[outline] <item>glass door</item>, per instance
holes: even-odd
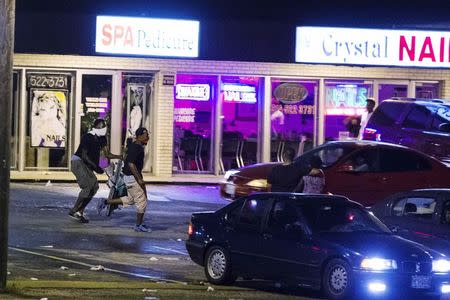
[[[111,139],[114,135],[111,134],[112,122],[111,114],[112,106],[112,82],[113,80],[112,75],[96,74],[82,74],[81,81],[81,101],[80,110],[78,114],[80,118],[80,124],[79,141],[82,136],[90,131],[95,120],[100,118],[105,120],[108,127],[107,139],[109,149],[111,144]],[[110,161],[105,157],[100,157],[100,167],[107,167]],[[76,144],[74,150],[76,151],[78,144]]]
[[[313,80],[305,80],[290,78],[271,78],[271,107],[270,111],[271,139],[270,145],[271,161],[282,161],[282,154],[286,148],[291,148],[295,152],[297,157],[314,146],[315,134],[316,107],[318,99],[318,82]]]

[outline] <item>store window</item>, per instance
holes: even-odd
[[[112,80],[112,75],[82,74],[82,94],[81,101],[82,103],[81,126],[80,137],[90,131],[95,120],[99,118],[104,119],[108,127],[107,135],[108,145],[108,149],[111,141],[111,110]],[[101,155],[100,162],[100,166],[105,167],[109,164],[109,160],[105,157]],[[78,150],[74,148],[74,152]],[[75,145],[76,148],[79,146]]]
[[[222,106],[222,138],[220,162],[222,171],[240,167],[258,162],[258,143],[259,139],[258,130],[258,107],[263,98],[263,94],[260,89],[263,89],[263,79],[258,77],[232,76],[222,76],[221,81],[220,94]]]
[[[26,156],[25,168],[29,170],[68,169],[69,142],[70,122],[70,105],[72,97],[71,88],[72,74],[66,73],[27,72],[26,76],[27,86],[27,100],[28,100],[25,144]]]
[[[367,98],[373,97],[373,87],[372,82],[362,81],[364,80],[348,80],[344,81],[328,80],[325,83],[325,141],[352,138],[357,138],[359,131],[359,125],[360,117],[365,109]]]
[[[18,161],[17,162],[18,152],[18,142],[19,134],[18,136],[19,113],[19,75],[17,72],[13,72],[13,99],[10,112],[11,118],[11,136],[10,141],[11,145],[10,152],[10,165],[11,169],[17,169]]]
[[[306,151],[310,150],[313,146],[315,128],[314,124],[318,94],[318,85],[317,81],[311,81],[288,79],[272,78],[271,83],[272,90],[270,118],[271,122],[271,161],[282,161],[282,154],[285,148],[292,148],[298,156]]]
[[[439,83],[432,83],[416,82],[416,98],[420,98],[433,99],[438,98],[440,97],[439,90]]]
[[[378,96],[379,102],[378,104],[384,100],[394,97],[407,97],[408,93],[407,92],[408,86],[405,84],[400,84],[380,83],[378,87],[379,92]]]
[[[213,171],[212,156],[212,151],[213,113],[216,101],[217,76],[178,74],[176,78],[174,106],[174,125],[173,141],[174,149],[173,172],[205,172],[209,173]]]

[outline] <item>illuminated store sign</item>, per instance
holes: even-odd
[[[177,84],[175,89],[176,99],[183,100],[208,101],[210,100],[210,85],[208,84]]]
[[[199,21],[193,21],[166,19],[135,18],[123,17],[97,16],[96,33],[96,52],[106,53],[123,54],[178,57],[198,57],[198,47],[199,25]]]
[[[224,101],[229,102],[254,103],[257,103],[256,94],[256,88],[255,86],[239,84],[233,84],[230,83],[222,85],[222,89],[224,94]]]
[[[194,123],[195,121],[195,117],[196,109],[194,108],[175,108],[174,111],[174,120],[175,122],[184,123]]]
[[[368,91],[366,87],[362,87],[354,84],[339,84],[335,86],[327,86],[325,91],[326,95],[326,115],[347,115],[351,116],[356,115],[361,115],[365,110],[367,95]]]
[[[296,38],[296,62],[360,65],[408,66],[429,67],[450,67],[450,32],[401,30],[388,30],[318,27],[297,27]]]

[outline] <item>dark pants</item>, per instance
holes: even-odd
[[[79,211],[83,212],[85,208],[99,189],[99,186],[97,178],[93,171],[87,167],[85,163],[81,160],[71,160],[71,172],[75,175],[78,184],[81,189],[77,200],[74,206],[71,211],[73,213]]]

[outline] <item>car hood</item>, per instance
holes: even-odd
[[[393,234],[377,233],[353,233],[333,233],[321,234],[321,239],[330,243],[337,247],[345,248],[348,251],[367,257],[382,257],[401,261],[410,258],[421,260],[427,260],[431,258],[441,258],[446,256],[427,247]]]
[[[261,163],[248,166],[242,168],[238,170],[238,173],[234,174],[234,176],[243,178],[256,179],[267,179],[273,167],[274,167],[281,164],[281,163],[276,162],[274,163]]]

